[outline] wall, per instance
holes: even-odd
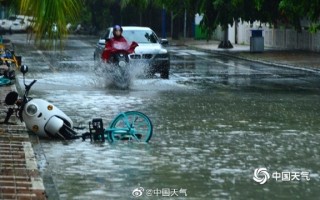
[[[237,44],[241,44],[250,45],[250,38],[252,29],[263,29],[264,43],[265,47],[270,47],[280,49],[285,49],[306,50],[315,51],[320,52],[320,33],[318,32],[313,34],[303,29],[301,33],[293,29],[287,29],[283,28],[275,29],[271,28],[264,24],[260,24],[259,22],[256,22],[251,25],[246,22],[240,22],[237,26],[233,25],[234,26],[229,26],[229,40],[233,45],[237,39]],[[220,28],[217,28],[213,35],[213,39],[219,40],[223,40],[223,34]]]

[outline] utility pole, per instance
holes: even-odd
[[[187,11],[185,8],[184,17],[184,39],[186,39],[186,30],[187,26],[186,28],[187,24]]]
[[[162,38],[166,38],[166,11],[164,7],[164,4],[162,7]]]
[[[173,11],[171,11],[171,38],[173,38],[173,26],[174,28],[173,23],[173,17],[174,19],[173,15]]]

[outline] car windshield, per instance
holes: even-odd
[[[123,33],[123,37],[128,41],[134,41],[138,43],[157,43],[158,41],[158,39],[154,32],[150,30],[124,30]]]

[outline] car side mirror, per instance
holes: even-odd
[[[28,66],[26,65],[22,65],[20,69],[20,72],[23,73],[24,76],[28,71]]]
[[[99,45],[105,45],[106,41],[105,39],[99,39],[99,43],[98,41]]]
[[[169,45],[169,43],[168,39],[166,39],[162,38],[161,40],[160,38],[160,44],[165,45]]]

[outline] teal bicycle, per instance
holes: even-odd
[[[9,85],[11,84],[11,79],[4,76],[0,76],[0,86]]]
[[[136,111],[128,111],[118,114],[113,120],[110,124],[109,127],[105,129],[103,126],[103,122],[101,118],[96,118],[89,122],[89,132],[82,134],[82,139],[90,138],[91,141],[103,141],[115,142],[124,140],[128,141],[149,142],[152,136],[153,132],[153,126],[151,121],[148,116],[143,113]]]

